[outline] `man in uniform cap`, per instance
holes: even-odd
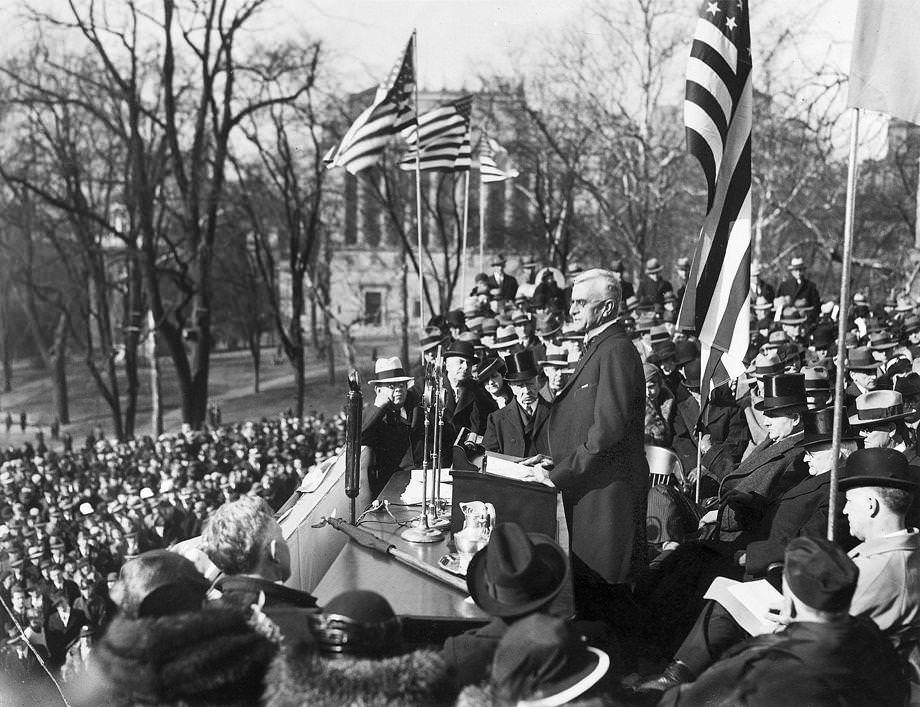
[[[777,297],[787,297],[789,304],[801,299],[805,300],[807,305],[816,309],[822,305],[816,284],[805,277],[806,268],[802,257],[793,257],[788,267],[790,276],[782,281],[777,292]]]
[[[731,650],[693,682],[675,687],[664,695],[660,705],[734,704],[791,705],[842,704],[903,705],[909,693],[897,654],[874,623],[848,613],[861,571],[839,546],[825,539],[802,537],[792,540],[786,550],[783,577],[783,604],[779,617],[783,630],[753,638]]]

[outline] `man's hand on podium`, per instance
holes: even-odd
[[[534,480],[547,486],[554,487],[554,484],[549,477],[549,472],[555,467],[552,458],[543,454],[537,454],[520,462],[521,464],[532,468]]]

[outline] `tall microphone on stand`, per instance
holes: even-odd
[[[356,521],[356,502],[360,487],[360,448],[362,421],[363,398],[360,388],[360,383],[357,370],[353,370],[348,377],[349,390],[346,395],[346,430],[345,453],[345,487],[346,495],[350,500],[350,521],[353,526]]]

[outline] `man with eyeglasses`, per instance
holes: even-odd
[[[644,450],[645,378],[641,360],[626,331],[615,322],[620,305],[621,285],[615,274],[598,268],[583,273],[574,280],[570,312],[575,323],[586,332],[586,348],[571,377],[555,398],[549,421],[549,439],[552,458],[536,460],[535,475],[561,489],[571,532],[573,573],[576,606],[585,618],[602,617],[605,610],[610,611],[618,590],[610,585],[622,585],[645,566],[646,541],[645,524],[648,472]]]
[[[366,476],[372,498],[376,498],[392,476],[401,466],[408,453],[411,459],[410,440],[413,412],[419,403],[417,394],[407,386],[414,379],[406,373],[398,357],[378,359],[375,364],[375,378],[368,382],[374,386],[375,396],[373,404],[365,409],[361,440],[361,458],[362,472]]]

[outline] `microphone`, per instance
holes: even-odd
[[[363,398],[360,388],[358,372],[354,369],[348,376],[349,390],[346,395],[345,466],[345,486],[346,496],[350,499],[351,511],[351,523],[356,524],[356,499],[359,493],[360,485],[360,442],[362,423],[362,412]]]

